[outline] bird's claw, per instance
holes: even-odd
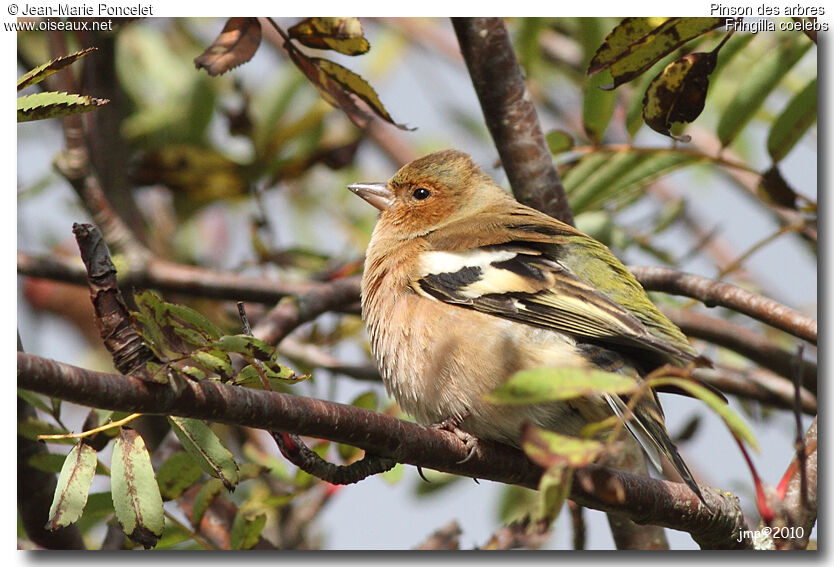
[[[477,452],[478,448],[478,438],[463,430],[459,427],[466,416],[460,418],[452,416],[430,425],[433,428],[448,431],[452,433],[463,442],[467,450],[467,456],[456,463],[462,464],[467,462],[473,458]]]

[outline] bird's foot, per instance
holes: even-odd
[[[430,427],[451,432],[459,439],[463,442],[467,450],[467,457],[457,462],[460,464],[467,462],[476,454],[478,447],[478,438],[465,431],[460,428],[461,423],[468,417],[468,414],[461,417],[451,416],[433,424]]]

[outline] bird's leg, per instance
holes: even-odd
[[[466,457],[457,463],[460,464],[467,462],[475,455],[478,445],[478,438],[459,428],[461,424],[469,415],[467,411],[463,416],[451,416],[430,425],[431,428],[444,430],[452,433],[463,442],[468,452]]]

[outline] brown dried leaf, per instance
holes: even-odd
[[[656,131],[680,141],[689,141],[689,136],[676,137],[669,131],[673,122],[693,122],[703,110],[709,85],[709,74],[714,70],[717,59],[717,51],[707,53],[693,53],[680,58],[666,66],[652,81],[646,91],[643,102],[643,117],[647,125]]]
[[[257,18],[229,18],[217,39],[202,54],[194,59],[197,68],[203,68],[212,76],[217,76],[246,62],[253,57],[259,46],[261,39],[261,25]]]
[[[797,210],[797,193],[790,187],[782,176],[777,166],[775,165],[765,172],[761,177],[757,192],[762,199],[768,202],[779,206]]]
[[[374,113],[389,123],[403,130],[411,130],[404,125],[395,123],[383,105],[374,89],[359,75],[336,63],[325,59],[307,57],[295,48],[288,46],[288,52],[293,62],[308,78],[319,91],[324,99],[333,106],[342,109],[347,115],[350,120],[360,128],[366,128],[372,118],[365,110],[358,105],[356,98],[360,99],[368,105]]]
[[[370,45],[363,35],[361,24],[358,18],[324,18],[314,17],[303,20],[288,30],[289,37],[297,40],[306,46],[319,49],[331,49],[346,55],[357,55],[365,53],[370,49]]]

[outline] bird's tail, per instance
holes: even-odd
[[[695,493],[702,502],[706,505],[704,498],[691,472],[674,445],[665,428],[662,410],[656,400],[641,400],[633,410],[629,419],[625,419],[625,426],[642,447],[649,460],[659,472],[663,471],[660,457],[661,453],[667,457],[688,487]],[[613,411],[623,420],[627,411],[626,403],[618,395],[607,395],[606,398]]]

